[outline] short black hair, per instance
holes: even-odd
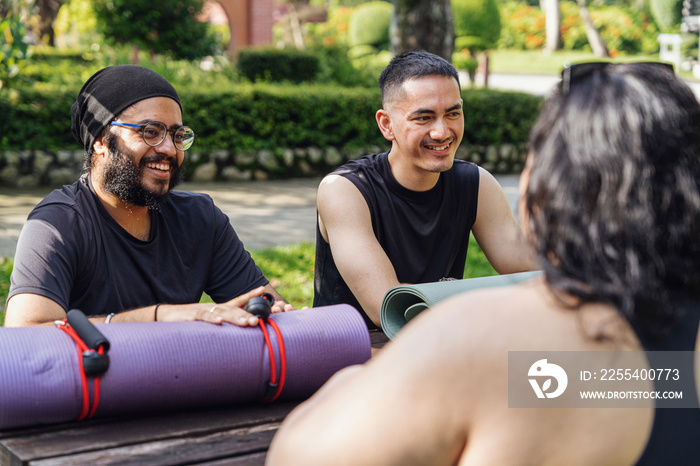
[[[459,76],[457,71],[451,63],[441,57],[426,51],[409,51],[396,56],[390,62],[380,75],[379,82],[383,104],[390,100],[395,93],[399,90],[405,81],[415,78],[436,75],[450,77],[454,78],[459,86]]]
[[[679,301],[700,299],[700,106],[692,91],[666,67],[645,63],[606,65],[557,90],[546,102],[530,136],[530,175],[524,198],[525,222],[550,288],[578,297],[581,303],[604,302],[613,305],[646,338],[659,338],[668,332],[679,314]]]

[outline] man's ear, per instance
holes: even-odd
[[[93,155],[103,156],[107,154],[108,150],[107,138],[103,134],[94,140],[93,147]]]
[[[381,109],[376,112],[375,117],[379,128],[385,138],[390,141],[393,141],[395,138],[389,113],[385,109]]]

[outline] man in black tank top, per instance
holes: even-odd
[[[438,281],[442,278],[462,278],[471,230],[493,267],[500,273],[514,273],[536,268],[531,252],[522,239],[520,227],[513,215],[501,187],[489,173],[474,164],[453,159],[465,130],[458,75],[452,64],[428,52],[408,52],[394,58],[384,71],[379,80],[384,108],[377,111],[376,118],[380,131],[392,144],[389,152],[369,155],[347,163],[326,177],[319,186],[317,201],[318,210],[314,306],[348,303],[360,310],[370,328],[379,328],[381,300],[389,289],[402,283],[422,283]]]

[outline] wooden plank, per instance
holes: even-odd
[[[235,458],[230,458],[200,463],[200,466],[264,466],[267,453],[266,451]]]
[[[190,436],[162,441],[148,442],[141,444],[29,462],[33,466],[62,466],[80,464],[86,464],[104,466],[127,463],[131,466],[147,466],[180,465],[198,463],[211,460],[221,461],[228,458],[237,458],[246,462],[259,460],[260,454],[266,451],[280,423],[272,423],[249,428],[237,429],[200,436]],[[250,459],[248,455],[255,455],[255,460]]]
[[[145,441],[157,441],[175,438],[207,435],[233,429],[248,428],[271,423],[279,423],[300,402],[287,402],[278,404],[214,408],[198,411],[186,411],[164,415],[152,415],[145,417],[116,418],[48,426],[41,432],[37,433],[37,429],[16,432],[16,436],[3,439],[0,445],[0,458],[16,459],[22,462],[141,444]],[[4,432],[6,436],[12,432]]]

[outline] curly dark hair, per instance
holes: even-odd
[[[692,91],[667,68],[656,64],[630,63],[601,65],[569,82],[565,81],[546,102],[530,136],[530,155],[525,176],[529,176],[524,202],[524,222],[539,258],[548,284],[553,290],[575,296],[581,304],[588,302],[604,302],[615,306],[629,322],[647,338],[658,340],[669,331],[678,314],[676,302],[700,298],[700,107]]]

